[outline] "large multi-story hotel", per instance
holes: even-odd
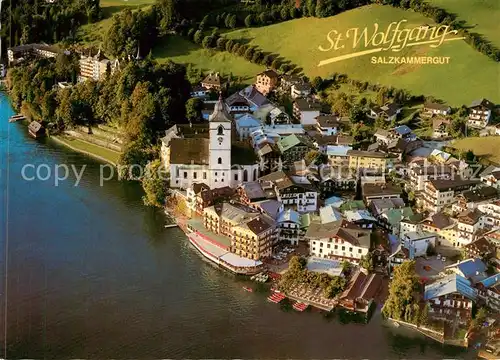
[[[103,80],[105,78],[108,68],[111,75],[119,66],[119,62],[117,59],[113,60],[105,59],[100,51],[94,56],[88,56],[82,55],[79,61],[80,67],[80,73],[78,79],[79,83],[90,79],[97,81]]]

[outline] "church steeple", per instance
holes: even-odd
[[[221,93],[217,102],[216,104],[215,104],[213,113],[210,115],[209,120],[211,122],[231,122],[231,115],[229,114],[227,106],[223,100],[222,95]]]

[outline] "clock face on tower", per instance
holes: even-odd
[[[219,146],[220,145],[221,145],[223,141],[223,137],[218,137]]]

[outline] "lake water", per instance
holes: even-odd
[[[317,313],[299,313],[282,311],[277,305],[266,302],[266,293],[246,293],[241,287],[247,283],[215,268],[201,259],[188,244],[183,233],[177,229],[164,229],[165,217],[160,211],[144,207],[141,200],[142,193],[139,184],[114,180],[99,184],[100,163],[64,148],[48,140],[34,140],[28,136],[26,127],[21,123],[9,124],[8,117],[13,113],[4,96],[0,94],[0,186],[1,191],[0,252],[0,340],[0,358],[298,358],[422,358],[464,357],[468,354],[456,348],[444,347],[420,336],[385,324],[377,313],[368,325],[342,324]],[[86,165],[81,182],[75,187],[75,175],[55,187],[53,176],[47,180],[23,180],[22,169],[27,164],[41,167],[40,174],[44,179],[48,170],[59,164],[73,165],[79,170]],[[30,166],[25,174],[31,178],[35,171]]]

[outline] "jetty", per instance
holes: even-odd
[[[166,223],[165,228],[172,228],[180,226],[176,223],[172,223],[174,224],[167,224]]]
[[[26,118],[25,116],[21,114],[16,114],[18,115],[14,115],[9,118],[9,123],[11,123],[16,122],[21,120],[25,120]]]

